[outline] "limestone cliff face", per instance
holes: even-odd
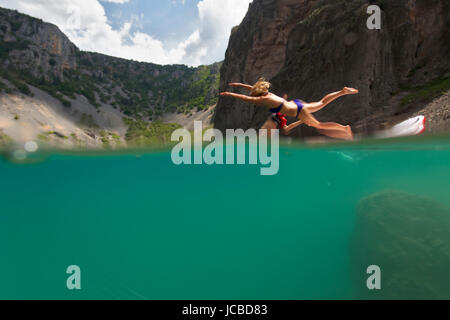
[[[318,1],[296,0],[256,0],[250,6],[247,14],[240,26],[233,29],[229,42],[225,60],[221,70],[220,92],[226,90],[228,82],[239,82],[252,83],[262,76],[269,80],[277,75],[286,62],[286,48],[290,32],[299,21],[311,11],[311,6]],[[217,128],[224,130],[228,128],[246,128],[258,126],[266,115],[266,112],[242,102],[225,98],[220,98],[214,121]]]
[[[186,126],[196,119],[208,121],[213,107],[217,102],[220,63],[195,68],[183,65],[160,65],[129,60],[79,50],[56,26],[12,10],[0,8],[0,146],[8,142],[22,144],[31,140],[63,147],[83,146],[106,147],[123,145],[150,144],[160,141],[169,141],[165,134],[177,126],[160,123],[168,119],[181,123]],[[149,124],[156,121],[154,127]]]
[[[409,105],[401,110],[396,106],[388,106],[396,95],[404,88],[413,88],[450,76],[450,3],[445,0],[419,0],[375,1],[353,0],[348,1],[284,0],[255,0],[241,25],[233,30],[221,73],[220,91],[226,90],[228,82],[238,81],[252,83],[262,76],[273,82],[273,91],[278,94],[288,94],[291,99],[300,98],[306,101],[319,100],[326,93],[339,90],[345,86],[354,86],[360,90],[360,95],[342,98],[315,115],[322,121],[330,120],[356,125],[356,130],[365,133],[373,129],[368,119],[373,114],[382,113],[386,118],[400,112],[408,112]],[[217,129],[259,127],[268,116],[268,111],[226,97],[220,99],[214,118]],[[369,4],[378,4],[382,11],[382,30],[369,30],[365,24],[368,18],[367,9]]]
[[[4,62],[5,67],[12,65],[19,69],[25,69],[30,72],[35,76],[45,76],[49,79],[53,75],[63,80],[63,73],[64,69],[70,69],[75,70],[77,66],[75,53],[79,50],[76,47],[56,26],[28,16],[18,14],[14,11],[6,10],[0,10],[0,38],[7,44],[11,45],[8,57]]]
[[[78,49],[56,26],[12,10],[0,8],[0,94],[2,91],[1,78],[9,81],[24,94],[31,94],[27,85],[31,85],[44,91],[61,101],[63,105],[69,108],[76,95],[84,95],[92,106],[98,109],[105,105],[109,105],[121,111],[127,116],[151,121],[167,113],[189,113],[196,110],[204,110],[217,103],[219,70],[221,63],[194,68],[183,65],[161,65],[145,63],[112,57],[97,53],[85,52]]]

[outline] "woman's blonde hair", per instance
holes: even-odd
[[[254,85],[251,90],[250,95],[254,97],[257,97],[265,95],[268,93],[271,86],[271,83],[270,83],[263,78],[260,78]]]

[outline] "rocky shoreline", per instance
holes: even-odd
[[[335,102],[317,114],[319,121],[334,121],[352,125],[358,135],[367,135],[421,111],[429,116],[432,132],[446,131],[450,125],[444,114],[443,121],[436,119],[447,109],[446,98],[439,102],[434,99],[450,91],[450,44],[446,39],[450,39],[450,3],[444,0],[430,1],[421,0],[380,2],[382,22],[381,30],[369,30],[366,26],[368,1],[359,0],[326,2],[313,0],[254,0],[242,24],[233,30],[221,72],[220,92],[226,90],[228,82],[254,83],[261,75],[273,82],[273,91],[280,95],[287,94],[291,99],[300,98],[306,101],[317,101],[327,93],[336,91],[346,86],[357,87],[361,93],[357,96],[347,97]],[[223,130],[227,128],[257,128],[268,118],[268,111],[225,97],[220,97],[214,118],[216,128]],[[296,136],[305,137],[317,135],[316,131],[303,126],[296,131]]]

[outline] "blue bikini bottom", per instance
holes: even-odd
[[[298,109],[297,114],[297,119],[300,114],[303,108],[303,104],[301,100],[295,99],[296,100],[292,100],[296,103]],[[284,103],[282,103],[278,108],[270,109],[270,112],[274,114],[275,114],[279,113],[282,109],[284,105]]]

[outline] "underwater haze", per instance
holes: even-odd
[[[34,155],[39,161],[18,164],[5,155],[0,161],[0,245],[2,256],[0,267],[0,299],[252,299],[406,299],[425,298],[450,299],[450,257],[450,138],[415,138],[319,146],[285,145],[280,148],[280,170],[277,176],[260,176],[260,166],[205,166],[173,165],[169,151],[105,155],[92,155],[55,153]],[[381,270],[381,290],[373,292],[366,288],[367,268],[377,264]],[[81,290],[68,290],[66,269],[73,264],[81,268]]]

